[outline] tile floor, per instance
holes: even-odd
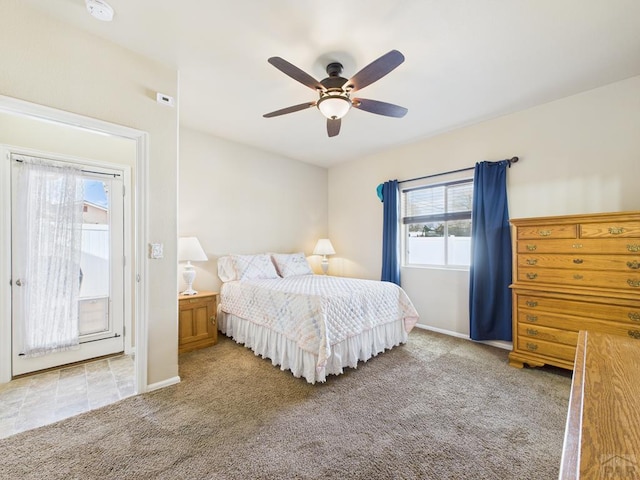
[[[112,403],[135,393],[133,357],[122,355],[87,363],[63,368],[17,379],[5,384],[0,384],[0,438],[44,425],[90,410]]]

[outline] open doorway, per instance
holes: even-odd
[[[147,380],[146,340],[147,324],[147,308],[145,290],[145,255],[147,240],[146,199],[146,186],[145,182],[148,158],[146,133],[133,129],[5,97],[0,96],[0,144],[4,146],[0,160],[0,236],[0,275],[6,279],[0,288],[0,383],[8,382],[13,378],[12,331],[11,319],[13,306],[11,287],[12,279],[11,238],[11,173],[9,152],[12,148],[23,153],[44,152],[58,156],[79,159],[89,159],[93,166],[103,163],[116,164],[116,169],[129,169],[131,186],[129,199],[124,198],[124,210],[129,212],[124,238],[124,249],[129,249],[130,254],[121,256],[131,269],[122,278],[123,293],[124,327],[120,335],[125,353],[135,354],[134,380],[136,393],[146,392]],[[105,332],[98,324],[112,321],[102,316],[100,301],[93,299],[98,313],[92,326],[85,332],[95,328],[93,334],[99,336]],[[107,325],[107,330],[113,331],[111,325]]]

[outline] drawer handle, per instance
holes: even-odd
[[[630,312],[628,315],[629,319],[633,321],[640,321],[640,313],[634,312]]]
[[[526,331],[527,334],[532,336],[536,336],[538,335],[538,331],[537,330],[528,328]]]
[[[527,321],[534,322],[536,322],[538,319],[538,317],[534,315],[531,315],[527,314],[526,317]]]
[[[537,278],[538,274],[536,273],[527,273],[526,275],[528,279],[533,280]]]
[[[527,244],[526,247],[527,250],[530,251],[535,251],[537,247],[538,246],[534,245]]]
[[[537,259],[527,259],[526,262],[529,265],[536,265],[538,261]]]
[[[631,252],[640,252],[640,245],[638,244],[627,244],[627,250]]]
[[[583,244],[573,244],[572,247],[575,248],[582,248],[583,246]]]
[[[624,228],[622,227],[609,227],[608,230],[610,234],[614,235],[618,235],[623,233],[624,232]]]
[[[631,279],[628,279],[627,281],[628,285],[635,288],[640,287],[640,281]]]
[[[577,259],[573,259],[573,263],[576,264],[581,264],[585,261],[583,259],[575,258]]]
[[[640,331],[636,330],[629,330],[628,333],[629,336],[636,339],[640,339]]]
[[[578,274],[574,274],[573,277],[576,280],[582,280],[584,278],[583,275]]]
[[[526,303],[526,305],[532,308],[534,308],[538,306],[538,302],[537,301],[533,301],[527,300]]]
[[[533,343],[527,343],[526,346],[527,349],[532,351],[536,351],[538,349],[538,345]]]
[[[551,230],[539,230],[538,232],[540,236],[546,237],[551,235]]]
[[[630,262],[632,261],[628,262],[627,263],[628,268],[636,270],[640,268],[640,262],[636,261]]]

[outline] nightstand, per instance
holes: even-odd
[[[202,291],[193,295],[179,295],[179,345],[178,354],[201,348],[207,347],[217,343],[217,329],[216,320],[218,292]]]

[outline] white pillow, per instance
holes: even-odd
[[[218,273],[219,278],[223,282],[233,281],[237,279],[236,273],[233,260],[231,256],[227,255],[219,258],[217,263]]]
[[[263,279],[278,278],[278,275],[269,255],[265,254],[258,254],[256,255],[230,255],[233,261],[236,277],[237,280],[248,279]]]
[[[284,278],[289,276],[314,274],[303,252],[298,253],[290,254],[272,254],[272,257],[280,276]]]

